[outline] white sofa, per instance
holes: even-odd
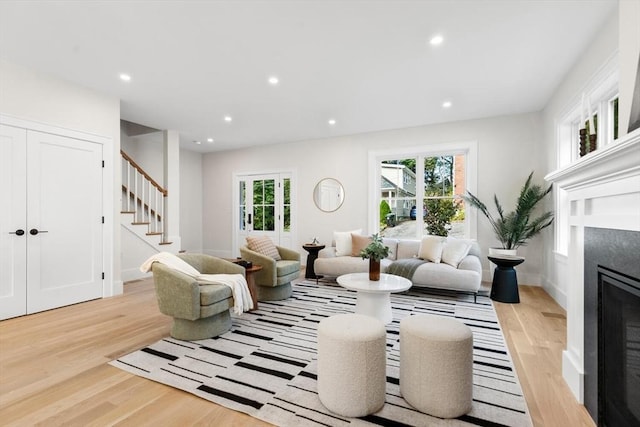
[[[478,244],[472,240],[450,238],[443,239],[443,251],[451,244],[465,242],[470,245],[469,251],[456,266],[443,262],[425,262],[417,268],[410,279],[414,286],[434,288],[466,292],[476,294],[481,287],[482,269],[480,258],[480,250]],[[356,256],[345,255],[341,256],[336,256],[336,246],[334,241],[331,246],[320,251],[314,263],[315,274],[327,277],[336,277],[344,274],[360,272],[368,272],[369,260]],[[387,272],[394,261],[404,259],[417,259],[421,249],[421,240],[399,239],[392,239],[384,238],[384,244],[390,247],[390,255],[381,261],[381,272]]]

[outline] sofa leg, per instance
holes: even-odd
[[[479,293],[475,292],[474,295],[474,304],[477,304],[477,294]]]
[[[214,337],[226,332],[231,328],[231,317],[228,309],[216,315],[196,320],[191,320],[175,318],[170,335],[176,339],[189,341],[206,339]]]

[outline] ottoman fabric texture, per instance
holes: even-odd
[[[381,409],[385,402],[386,374],[386,331],[382,322],[372,317],[356,314],[340,314],[322,320],[318,327],[318,377],[317,381],[319,398],[323,405],[332,412],[343,416],[358,417],[374,413]]]
[[[427,315],[417,315],[404,318],[400,326],[400,391],[406,401],[420,411],[441,418],[456,418],[469,412],[472,408],[473,366],[473,337],[470,328],[457,320],[441,316]]]

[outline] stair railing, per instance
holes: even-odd
[[[134,223],[142,224],[149,223],[149,234],[162,234],[162,242],[166,241],[167,229],[167,222],[165,217],[167,190],[162,187],[129,156],[125,152],[121,150],[122,162],[122,187],[125,194],[125,198],[122,209],[126,212],[134,213]]]

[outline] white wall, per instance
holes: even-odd
[[[46,75],[34,71],[28,68],[0,60],[0,113],[59,127],[99,135],[113,140],[112,153],[104,153],[105,160],[113,162],[113,177],[105,177],[113,183],[120,172],[120,106],[119,99],[103,95],[86,88]],[[112,281],[112,292],[122,293],[122,284],[120,276],[120,234],[114,231],[113,253],[108,256],[112,269],[110,276]],[[107,212],[105,216],[106,226],[117,231],[120,227],[120,188],[112,184],[113,198],[111,215]]]
[[[203,207],[202,154],[186,150],[180,150],[180,222],[181,248],[189,252],[202,253],[203,249],[203,238],[202,234],[203,220],[209,220],[209,212],[203,211]]]
[[[305,256],[301,246],[315,236],[323,243],[330,244],[334,230],[347,230],[367,227],[368,193],[368,152],[397,147],[421,146],[449,142],[478,141],[478,197],[491,203],[495,191],[506,209],[512,208],[519,191],[527,176],[532,170],[536,170],[535,181],[543,184],[544,160],[539,115],[534,113],[395,130],[287,144],[274,145],[203,155],[203,209],[206,216],[203,226],[204,252],[218,256],[238,256],[232,253],[232,175],[236,173],[291,169],[296,173],[297,179],[294,183],[298,202],[297,215],[293,218],[297,225],[297,240],[295,247]],[[326,176],[340,180],[346,189],[344,205],[335,213],[324,213],[317,209],[312,198],[314,188],[318,181]],[[541,240],[537,238],[518,252],[528,259],[518,270],[520,282],[524,284],[540,284],[541,252]],[[486,219],[478,216],[478,239],[483,251],[483,266],[488,271],[487,247],[499,245]]]
[[[158,131],[147,134],[131,136],[123,134],[121,143],[122,149],[129,156],[160,185],[166,188],[166,183],[164,182],[163,163],[163,135],[162,131]]]
[[[580,102],[582,93],[589,82],[596,74],[601,67],[615,55],[618,50],[618,10],[615,10],[579,60],[572,68],[555,92],[542,113],[542,127],[545,158],[545,163],[541,171],[544,175],[557,169],[556,152],[556,122],[569,107]],[[554,231],[551,226],[543,235],[543,246],[544,262],[542,283],[548,293],[563,307],[567,308],[567,257],[554,252]],[[546,203],[548,209],[554,209],[553,198],[549,198]],[[621,92],[620,97],[620,103],[627,94]]]

